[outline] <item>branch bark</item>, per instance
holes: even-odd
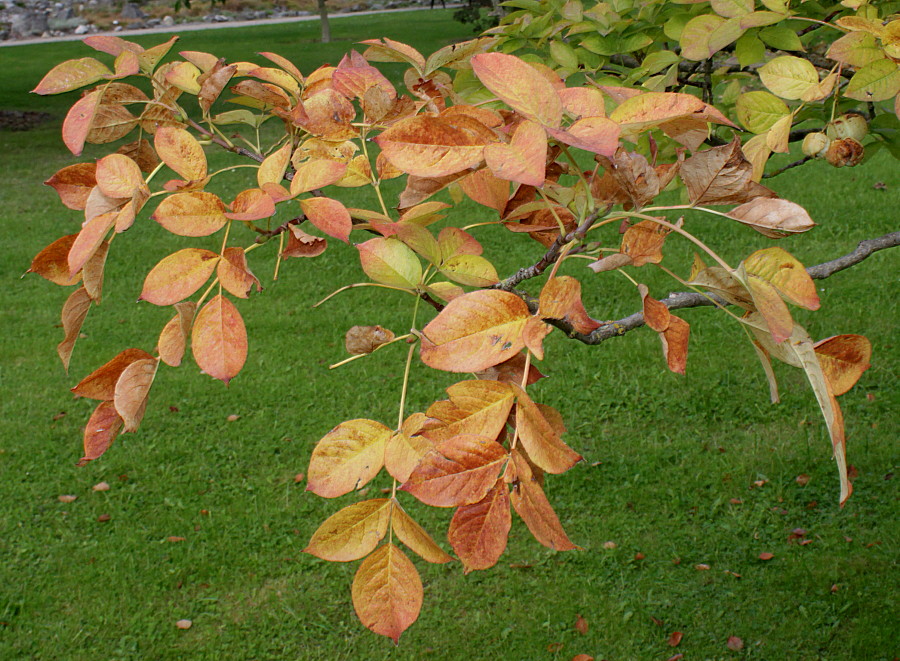
[[[841,271],[860,263],[876,252],[886,249],[900,246],[900,231],[896,231],[877,238],[861,241],[855,250],[839,258],[810,267],[806,269],[812,278],[818,280],[827,278]],[[630,331],[645,325],[643,314],[639,312],[618,320],[606,323],[589,334],[576,333],[569,325],[562,321],[550,322],[573,339],[591,345],[599,344],[611,338],[623,335]],[[678,292],[671,294],[661,302],[671,310],[708,306],[724,307],[729,304],[723,299],[715,295],[690,292]]]

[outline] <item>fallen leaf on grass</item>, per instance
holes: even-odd
[[[683,653],[678,653],[668,658],[667,661],[681,661],[684,657]]]
[[[729,649],[733,651],[740,651],[744,645],[742,639],[738,637],[734,636],[730,636],[728,639],[726,644]]]
[[[560,642],[555,643],[551,643],[547,645],[547,651],[552,654],[554,654],[558,652],[562,649],[564,644]]]
[[[106,481],[95,484],[92,488],[93,491],[98,492],[108,491],[110,488],[110,486]]]
[[[68,504],[74,502],[78,497],[77,495],[66,494],[58,496],[59,502]]]
[[[176,622],[175,625],[178,629],[186,630],[191,628],[192,624],[192,621],[188,619],[181,619]]]
[[[611,541],[608,541],[603,543],[603,548],[611,550],[617,548],[617,544],[616,543]]]
[[[589,625],[586,619],[582,616],[578,615],[575,622],[574,627],[577,632],[583,635],[587,634],[589,629]]]
[[[774,558],[774,554],[770,552],[761,552],[758,557],[759,559],[764,561],[768,561]]]
[[[591,656],[586,654],[577,654],[577,655],[573,657],[571,661],[594,661],[594,657]]]
[[[695,569],[699,571],[703,571],[711,569],[709,565],[704,563],[700,563],[700,564],[695,565]]]
[[[679,631],[674,631],[669,637],[667,643],[669,646],[675,647],[679,645],[683,637],[683,633]]]
[[[227,416],[226,420],[229,422],[234,422],[240,419],[241,417],[242,416],[236,414],[232,414]]]
[[[301,472],[302,473],[297,473],[294,477],[294,483],[298,483],[302,482],[305,478],[305,474]]]
[[[97,521],[100,522],[107,522],[111,520],[111,516],[108,514],[102,514],[97,517]]]
[[[166,541],[171,543],[180,542],[186,541],[186,537],[174,536],[169,536]]]
[[[637,562],[638,561],[645,559],[646,555],[640,552],[636,552],[638,553],[635,553],[634,558]]]
[[[737,505],[742,504],[742,500],[738,498],[731,498],[729,502],[733,505]]]

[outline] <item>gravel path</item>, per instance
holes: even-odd
[[[182,23],[169,27],[157,27],[138,30],[127,30],[90,33],[85,35],[66,35],[55,37],[0,41],[0,48],[5,47],[68,41],[79,41],[88,36],[107,35],[122,37],[157,34],[176,33],[213,29],[240,28],[262,25],[312,21],[319,21],[319,15],[289,17],[243,21]],[[430,7],[409,7],[405,8],[329,14],[329,21],[338,20],[348,17],[430,10]],[[455,8],[462,5],[448,4],[447,8]]]

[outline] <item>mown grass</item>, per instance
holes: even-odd
[[[0,206],[6,229],[0,298],[3,350],[0,365],[0,659],[569,659],[582,652],[604,659],[665,659],[679,651],[689,659],[893,659],[900,651],[897,628],[896,387],[897,255],[885,252],[820,284],[822,310],[795,315],[817,338],[843,332],[865,332],[875,347],[874,365],[842,399],[857,490],[843,511],[837,507],[837,477],[814,400],[800,372],[778,367],[784,402],[770,406],[764,377],[741,331],[726,316],[709,309],[682,312],[693,328],[687,377],[666,373],[654,333],[640,331],[591,349],[552,335],[537,398],[565,412],[569,440],[587,459],[565,475],[548,479],[548,493],[572,539],[585,550],[558,555],[539,546],[517,520],[505,558],[495,569],[463,576],[460,566],[419,566],[426,590],[423,614],[397,647],[363,630],[351,610],[349,585],[357,564],[327,564],[301,552],[321,520],[358,496],[323,502],[293,483],[319,437],[344,418],[370,417],[395,425],[405,351],[397,346],[331,373],[326,366],[344,357],[342,331],[355,323],[380,323],[401,333],[409,326],[410,302],[400,294],[353,290],[313,311],[310,305],[341,285],[362,279],[351,248],[334,245],[316,262],[293,261],[272,284],[272,256],[259,249],[251,263],[267,290],[239,305],[252,336],[249,364],[228,389],[190,367],[161,370],[140,432],[121,437],[101,460],[77,469],[81,429],[93,405],[65,391],[83,375],[128,345],[151,349],[169,312],[134,302],[147,269],[178,246],[151,222],[140,222],[113,245],[103,306],[91,312],[67,377],[54,354],[63,291],[34,276],[18,279],[40,247],[78,227],[78,214],[62,208],[42,181],[71,160],[58,140],[58,123],[26,133],[2,133]],[[788,172],[774,184],[783,195],[808,207],[820,227],[781,243],[809,265],[850,251],[858,240],[896,229],[900,172],[884,155],[853,171],[836,171],[821,163]],[[178,46],[244,60],[260,49],[295,57],[305,71],[337,58],[348,41],[387,34],[428,51],[466,34],[443,13],[416,14],[414,26],[397,17],[341,20],[334,25],[345,42],[328,51],[291,27],[189,34]],[[63,111],[72,98],[40,99],[24,95],[56,60],[87,54],[78,44],[4,49],[3,56],[19,74],[0,83],[4,107]],[[732,263],[769,242],[751,230],[714,219],[689,219],[690,227]],[[614,318],[632,312],[639,300],[627,280],[607,273],[585,283],[587,306],[597,317]],[[539,256],[538,245],[495,228],[476,230],[503,275]],[[409,410],[423,410],[454,378],[414,366]],[[440,542],[449,514],[410,504]],[[460,225],[490,219],[491,214],[469,203],[450,220]],[[692,249],[670,240],[670,260],[683,272]],[[662,297],[669,285],[644,269],[632,272]],[[790,531],[805,528],[808,546],[789,542]],[[673,630],[685,633],[677,650],[665,644]],[[741,653],[725,647],[731,634],[745,641]],[[584,636],[572,626],[579,614],[590,624]],[[347,190],[349,207],[372,202]],[[181,617],[194,621],[187,632],[174,628]],[[107,493],[90,490],[101,480],[112,485]],[[79,496],[72,504],[58,502],[61,493]]]

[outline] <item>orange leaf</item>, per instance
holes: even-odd
[[[129,348],[119,353],[112,359],[81,380],[71,391],[79,396],[104,401],[113,401],[115,394],[115,386],[124,370],[133,363],[139,360],[153,359],[150,354],[138,348]]]
[[[391,500],[386,498],[363,501],[347,506],[331,516],[323,522],[313,535],[304,551],[325,560],[339,562],[356,560],[364,557],[374,550],[387,531],[391,509]]]
[[[327,246],[327,242],[324,238],[315,236],[307,233],[299,227],[295,225],[289,225],[288,243],[282,253],[282,257],[314,257],[323,253]]]
[[[149,392],[156,374],[158,362],[155,358],[135,360],[124,369],[116,382],[113,402],[118,413],[124,421],[124,432],[132,432],[136,430],[145,412]]]
[[[263,190],[259,188],[252,188],[239,192],[231,206],[232,212],[225,212],[225,218],[242,221],[251,221],[269,218],[275,214],[275,205],[273,199]]]
[[[495,565],[505,550],[511,525],[509,489],[502,479],[497,481],[483,499],[476,503],[460,506],[453,515],[448,532],[448,539],[455,552],[463,563],[466,572],[487,569]]]
[[[67,372],[72,351],[79,334],[82,325],[91,305],[91,299],[84,287],[80,287],[70,295],[63,306],[61,315],[64,334],[64,339],[57,347],[57,352]]]
[[[541,124],[553,128],[559,127],[562,116],[562,104],[554,86],[533,67],[516,56],[500,53],[484,53],[473,56],[470,63],[476,75],[485,86],[512,109]]]
[[[859,335],[840,335],[821,340],[814,345],[815,351],[824,374],[835,396],[842,395],[852,388],[864,372],[869,368],[872,350],[871,344],[866,337]]]
[[[688,344],[690,329],[689,323],[674,315],[670,315],[669,327],[659,335],[663,345],[663,352],[670,370],[679,374],[685,374],[688,350]]]
[[[339,182],[345,174],[348,166],[346,162],[323,158],[316,158],[305,161],[297,166],[290,184],[290,191],[292,196],[322,188]]]
[[[240,298],[248,298],[250,291],[255,284],[258,292],[262,290],[259,279],[250,271],[244,250],[237,247],[229,247],[223,253],[223,258],[217,263],[217,275],[221,284],[229,293]]]
[[[662,259],[662,247],[670,230],[652,221],[644,220],[628,228],[623,236],[621,248],[621,252],[631,258],[633,266],[641,266],[648,263],[659,263]]]
[[[82,97],[69,110],[64,120],[62,128],[62,139],[67,148],[75,155],[80,155],[89,132],[102,97],[102,92],[94,91]]]
[[[691,94],[663,92],[649,92],[634,96],[623,101],[610,115],[610,119],[632,132],[640,132],[674,119],[689,117],[699,121],[716,123],[738,128],[717,110]]]
[[[396,92],[392,84],[379,70],[368,63],[365,58],[355,51],[351,51],[344,56],[332,75],[332,81],[333,89],[349,98],[363,99],[369,89],[376,86],[383,91],[388,98],[392,99],[396,98]]]
[[[154,145],[159,158],[171,169],[188,181],[194,181],[204,179],[207,174],[207,161],[203,148],[195,138],[186,130],[178,127],[168,126],[162,126],[155,132]]]
[[[315,197],[307,199],[300,200],[300,205],[304,213],[312,224],[323,232],[348,244],[349,235],[352,228],[352,220],[345,206],[337,200],[323,197]]]
[[[194,322],[192,336],[192,352],[199,367],[209,375],[226,383],[239,373],[246,359],[248,347],[246,330],[242,317],[231,301],[219,294],[212,298],[198,313]]]
[[[43,183],[54,188],[65,206],[75,210],[83,210],[89,194],[92,188],[97,185],[96,178],[96,163],[79,163],[62,168]]]
[[[402,483],[408,480],[410,475],[421,459],[427,452],[433,448],[434,443],[421,435],[410,435],[400,432],[393,435],[387,442],[385,450],[384,464],[390,475]]]
[[[175,304],[177,315],[171,319],[161,331],[157,346],[157,351],[161,360],[169,366],[176,367],[180,365],[186,349],[187,340],[190,335],[191,327],[196,309],[196,302],[183,302]]]
[[[517,396],[516,415],[516,426],[519,440],[531,460],[540,468],[550,473],[558,474],[566,471],[583,458],[563,442],[540,408],[533,402],[526,392],[517,386],[513,386]]]
[[[71,275],[68,264],[68,255],[73,244],[78,235],[74,234],[61,237],[40,251],[34,258],[28,271],[37,274],[53,283],[63,286],[70,286],[76,284],[80,278],[80,274]]]
[[[477,502],[483,498],[495,483],[501,467],[507,460],[506,450],[493,440],[481,436],[462,434],[451,438],[439,444],[424,457],[401,488],[425,503],[437,507],[453,507]]]
[[[643,307],[643,314],[646,325],[656,332],[662,333],[669,327],[671,319],[671,315],[667,306],[656,299],[650,297],[646,285],[640,284],[638,288],[642,297]]]
[[[123,422],[112,401],[103,401],[96,408],[92,414],[85,428],[83,441],[84,455],[79,461],[77,465],[82,466],[102,456],[111,445],[122,428]]]
[[[214,271],[219,260],[219,255],[211,251],[197,248],[187,248],[178,251],[164,258],[150,271],[145,279],[140,299],[161,306],[172,305],[190,296],[206,283]]]
[[[604,117],[588,117],[578,120],[566,129],[548,129],[548,133],[557,140],[571,146],[605,156],[612,156],[618,148],[621,129],[617,123]]]
[[[85,288],[92,300],[99,304],[101,298],[105,264],[109,248],[109,242],[103,241],[97,249],[84,265],[82,271],[82,277]]]
[[[463,192],[473,201],[502,213],[506,206],[509,196],[510,185],[508,181],[496,177],[487,169],[481,169],[459,180],[459,184]]]
[[[588,315],[582,302],[580,281],[570,276],[558,276],[548,280],[541,291],[539,302],[539,314],[541,318],[565,320],[570,324],[576,332],[587,334],[598,328],[601,324]]]
[[[380,547],[361,563],[352,583],[352,598],[355,610],[362,624],[377,634],[387,636],[397,643],[400,636],[418,617],[423,599],[423,590],[421,580],[413,564],[399,548],[389,543]]]
[[[459,382],[447,388],[451,401],[437,402],[428,409],[426,415],[441,422],[437,425],[431,426],[421,433],[433,443],[438,443],[460,434],[476,435],[492,439],[496,439],[504,427],[513,403],[513,390],[509,385],[496,381],[478,379]]]
[[[511,494],[511,504],[537,540],[543,545],[558,551],[571,550],[579,548],[569,540],[548,500],[527,461],[520,453],[513,451],[512,456],[516,477]]]
[[[365,485],[380,471],[383,464],[386,443],[393,433],[386,426],[376,421],[364,419],[357,419],[341,423],[321,439],[313,451],[309,466],[307,490],[327,498],[337,497]]]
[[[117,212],[109,212],[97,216],[84,223],[82,229],[73,243],[67,257],[70,274],[78,273],[99,248],[116,221]]]
[[[540,125],[530,121],[524,121],[517,126],[509,144],[489,144],[484,149],[484,157],[488,167],[496,177],[527,185],[540,186],[544,183],[548,145],[546,133]]]
[[[491,130],[473,118],[462,115],[444,118],[427,115],[417,115],[398,122],[374,139],[390,163],[404,172],[417,177],[432,178],[444,177],[478,166],[483,160],[484,146],[498,141]]]
[[[667,642],[669,646],[675,647],[679,645],[683,637],[683,633],[679,631],[674,631],[670,636]]]
[[[200,191],[191,191],[172,194],[164,199],[151,217],[166,229],[176,235],[194,237],[208,236],[216,232],[226,224],[225,206],[219,197],[211,193]]]
[[[392,529],[397,538],[426,561],[437,564],[444,564],[454,559],[442,550],[426,531],[404,511],[400,505],[395,501],[392,508],[391,523]]]
[[[754,252],[742,264],[748,274],[757,276],[774,286],[782,296],[790,302],[800,307],[811,310],[818,310],[820,303],[814,283],[802,264],[785,250],[779,247],[771,247]]]
[[[454,372],[477,372],[507,360],[520,351],[524,345],[522,333],[525,324],[530,315],[527,305],[517,295],[500,290],[481,290],[466,294],[451,301],[423,330],[421,357],[426,364],[436,369]]]
[[[107,196],[113,198],[131,198],[137,188],[144,185],[143,176],[137,163],[125,155],[114,153],[101,158],[96,165],[95,177],[99,188]]]

